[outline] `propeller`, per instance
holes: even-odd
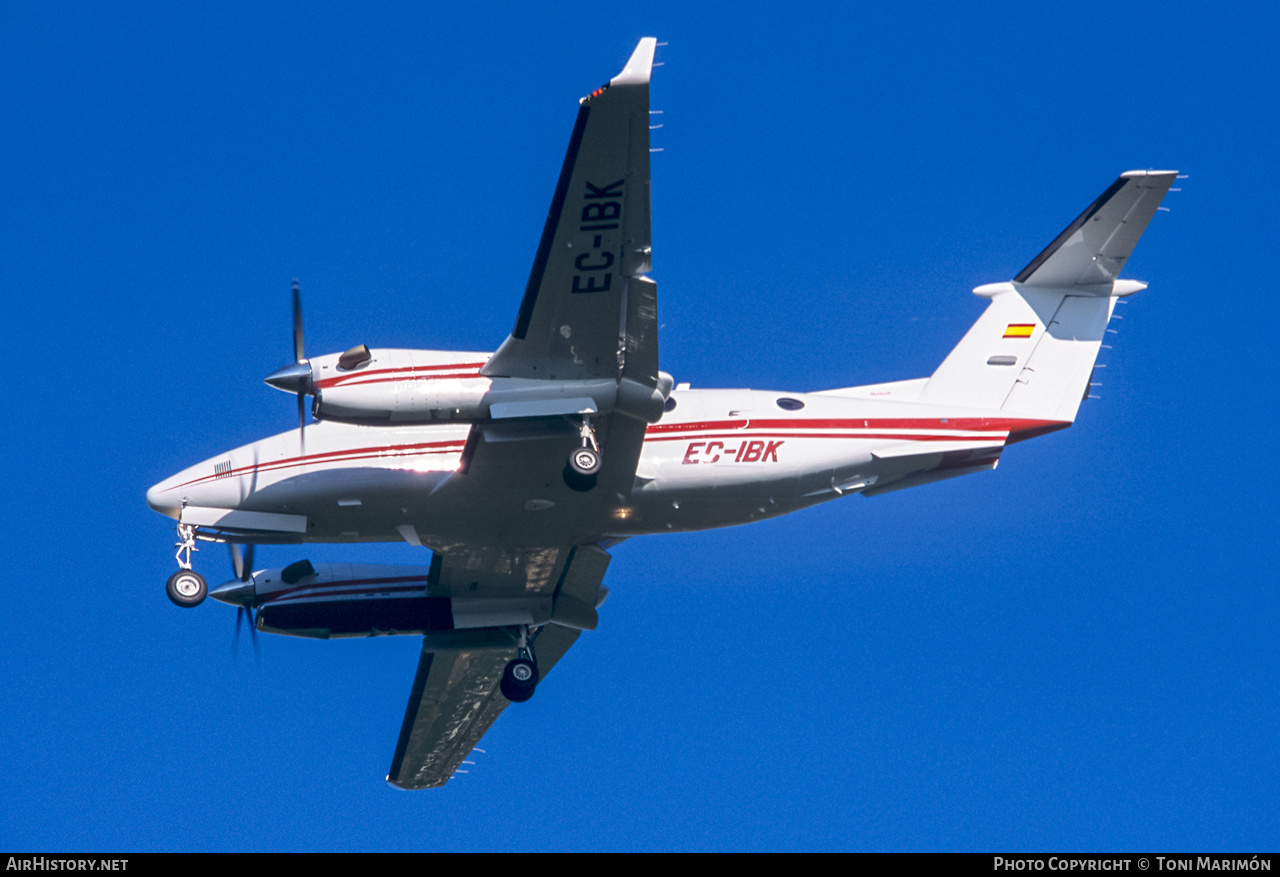
[[[313,391],[311,366],[304,355],[303,324],[299,281],[295,277],[292,282],[292,318],[294,363],[278,370],[264,379],[267,384],[283,391],[296,394],[301,454],[305,455],[305,397]]]
[[[252,603],[251,590],[245,595],[247,602],[238,603],[235,627],[233,638],[233,661],[238,661],[238,646],[243,618],[247,615],[249,632],[256,664],[260,661],[260,657],[256,637],[256,626]],[[252,543],[246,545],[242,554],[240,546],[234,543],[228,543],[234,576],[242,583],[252,582],[254,547]]]
[[[300,440],[305,456],[305,393],[310,390],[311,378],[310,366],[306,362],[304,354],[303,323],[299,281],[294,277],[291,288],[292,298],[293,348],[295,363],[299,365],[306,364],[306,390],[300,389],[296,392],[300,436]]]

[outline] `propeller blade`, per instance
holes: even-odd
[[[242,546],[237,543],[227,543],[234,575],[241,582],[246,583],[252,581],[255,546],[252,542]],[[256,664],[259,659],[256,637],[256,625],[252,606],[241,603],[237,608],[235,627],[233,635],[233,662],[238,661],[238,646],[242,621],[247,613]],[[236,599],[253,599],[244,595],[238,595]]]
[[[296,363],[302,363],[304,359],[304,346],[303,323],[299,282],[295,277],[292,282],[293,339],[294,357]],[[300,438],[300,455],[305,456],[305,392],[297,392],[298,417]]]
[[[301,362],[304,358],[303,327],[299,281],[295,278],[292,283],[293,334],[294,362]]]
[[[256,620],[255,613],[252,607],[246,607],[251,642],[254,654],[255,664],[260,666],[260,656],[259,649],[256,637]]]
[[[247,580],[244,574],[245,566],[244,559],[241,554],[241,550],[239,545],[235,543],[227,542],[228,548],[230,554],[232,567],[234,576],[241,581]]]
[[[227,542],[234,576],[241,582],[250,582],[253,571],[254,544],[250,543],[243,547],[239,544]]]
[[[233,663],[238,662],[238,645],[240,638],[240,631],[243,619],[247,616],[251,642],[254,654],[255,664],[260,665],[260,654],[256,637],[256,619],[252,607],[240,606],[237,610],[235,629],[233,637]]]

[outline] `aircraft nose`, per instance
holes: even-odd
[[[146,494],[146,501],[149,507],[153,510],[171,517],[177,518],[181,510],[181,501],[170,488],[169,483],[172,479],[168,479],[150,487]]]

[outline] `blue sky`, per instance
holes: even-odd
[[[195,10],[170,4],[9,6],[0,17],[2,275],[10,305],[3,535],[7,564],[0,848],[31,850],[1273,849],[1280,840],[1275,546],[1274,269],[1278,13],[1265,4],[1084,3],[1054,8],[1031,4],[820,6],[799,13],[768,5],[431,5],[251,4]],[[294,404],[260,379],[290,359],[288,281],[302,279],[309,352],[376,346],[492,350],[510,330],[580,97],[612,76],[642,35],[664,39],[654,80],[653,236],[664,368],[682,382],[804,391],[928,375],[982,310],[972,286],[1010,278],[1124,169],[1173,166],[1190,175],[1150,225],[1126,273],[1152,285],[1124,306],[1102,387],[1071,430],[1011,447],[997,471],[873,499],[853,498],[742,529],[635,540],[616,547],[600,629],[581,639],[531,701],[502,715],[469,773],[436,792],[404,794],[383,783],[416,664],[416,638],[321,642],[261,637],[261,663],[232,659],[233,610],[214,602],[184,613],[165,600],[173,530],[142,501],[147,486],[193,462],[291,426]],[[263,566],[299,559],[426,563],[426,553],[390,546],[260,549]],[[210,545],[197,562],[213,582],[230,576],[226,555]]]

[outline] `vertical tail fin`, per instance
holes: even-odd
[[[1117,277],[1178,172],[1174,171],[1131,171],[1122,175],[1012,281],[978,287],[974,293],[992,299],[988,308],[924,386],[918,401],[1000,410],[1037,419],[1073,422],[1087,386],[1116,299],[1143,289],[1146,284]]]

